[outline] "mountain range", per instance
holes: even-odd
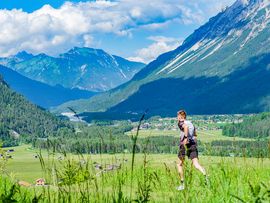
[[[68,101],[73,100],[85,98],[89,98],[97,93],[84,90],[77,89],[71,89],[65,88],[59,85],[55,86],[51,86],[41,82],[35,81],[23,76],[9,68],[0,65],[0,75],[2,75],[5,81],[9,86],[13,90],[25,96],[28,100],[37,105],[44,108],[48,108],[52,107],[57,106]]]
[[[181,46],[170,52],[163,54],[140,71],[128,82],[116,88],[86,100],[75,101],[66,103],[53,111],[60,112],[66,111],[68,105],[80,112],[102,112],[110,116],[129,113],[130,114],[136,114],[141,113],[148,109],[150,115],[175,116],[177,110],[182,109],[186,109],[189,114],[219,114],[242,113],[254,113],[270,110],[270,46],[268,46],[270,42],[270,0],[237,0],[233,5],[225,9],[214,17],[210,18],[208,22],[196,30],[185,40]]]
[[[24,51],[12,56],[5,58],[0,58],[0,64],[12,69],[25,76],[33,80],[36,80],[52,86],[60,85],[66,88],[77,88],[90,91],[99,92],[105,91],[113,88],[129,80],[140,70],[146,65],[144,63],[132,62],[118,56],[111,55],[100,49],[84,48],[75,47],[67,52],[59,55],[58,57],[54,57],[43,54],[33,55]]]

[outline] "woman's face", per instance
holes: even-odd
[[[178,119],[178,121],[184,121],[185,120],[183,116],[179,114],[177,117]]]

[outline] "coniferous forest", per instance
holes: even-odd
[[[251,117],[247,117],[243,122],[239,123],[235,123],[224,126],[223,131],[223,135],[230,136],[235,136],[251,138],[256,138],[260,139],[267,138],[270,136],[270,113],[265,112]]]
[[[1,94],[0,101],[0,138],[3,142],[3,146],[11,146],[18,145],[20,141],[24,140],[28,142],[37,137],[42,138],[50,136],[56,136],[64,132],[72,132],[73,130],[72,126],[66,122],[59,119],[50,113],[39,107],[30,103],[22,96],[11,90],[2,78],[0,76],[0,90]]]

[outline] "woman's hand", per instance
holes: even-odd
[[[184,139],[182,142],[183,146],[184,145],[188,144],[188,140],[189,139],[185,138]]]

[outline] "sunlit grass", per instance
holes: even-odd
[[[263,193],[253,194],[251,191],[250,186],[258,188],[260,184],[265,184],[269,189],[270,183],[270,160],[267,158],[263,159],[255,158],[220,157],[200,156],[200,162],[206,169],[209,175],[210,185],[205,185],[202,175],[198,172],[190,167],[190,160],[186,161],[186,180],[187,190],[180,192],[176,190],[179,180],[176,168],[177,156],[173,154],[136,154],[135,158],[133,178],[130,183],[132,154],[119,154],[111,155],[107,154],[89,155],[79,155],[67,154],[62,161],[57,159],[61,154],[48,155],[46,151],[42,151],[42,156],[48,169],[51,167],[52,159],[56,162],[55,167],[59,174],[67,174],[69,170],[64,166],[71,160],[71,169],[79,167],[80,160],[85,159],[89,165],[88,172],[85,181],[81,182],[77,178],[72,185],[53,185],[51,172],[47,180],[50,186],[43,189],[40,187],[20,188],[20,195],[26,195],[30,200],[36,196],[42,195],[43,198],[41,202],[50,202],[49,198],[53,199],[57,202],[115,202],[131,202],[129,196],[131,186],[133,183],[133,199],[143,199],[143,195],[152,202],[236,202],[236,197],[246,200],[254,200],[254,195],[259,196]],[[15,180],[26,180],[33,182],[36,177],[43,177],[44,174],[39,165],[39,160],[34,158],[35,150],[27,150],[28,146],[14,147],[13,160],[9,160],[7,169],[15,174]],[[121,169],[106,172],[96,175],[99,170],[93,169],[92,164],[96,162],[104,166],[111,164],[122,163]],[[23,159],[25,166],[33,166],[22,169],[21,164]],[[266,192],[262,185],[261,191]],[[142,194],[139,198],[139,190]],[[84,167],[80,170],[84,171]]]
[[[201,156],[200,161],[205,168],[209,176],[210,183],[206,185],[203,176],[192,167],[190,161],[187,160],[185,165],[186,189],[180,192],[176,190],[179,180],[178,174],[176,168],[177,158],[176,154],[136,154],[136,139],[139,131],[129,136],[134,140],[132,154],[81,154],[77,155],[68,153],[52,153],[51,151],[31,149],[29,145],[23,145],[19,147],[14,147],[15,152],[11,153],[13,158],[8,160],[7,167],[8,173],[0,176],[1,181],[0,190],[1,199],[7,202],[13,201],[24,202],[208,202],[233,202],[240,201],[245,202],[264,201],[269,201],[270,195],[270,158],[223,157]],[[197,132],[204,143],[216,140],[237,140],[238,138],[223,137],[220,131]],[[179,136],[177,131],[160,131],[155,133],[151,136],[159,136],[162,132],[165,139],[168,135],[177,137]],[[37,187],[33,185],[36,178],[45,178],[48,185],[45,187]],[[21,187],[16,184],[19,180],[29,181],[32,185],[31,187]],[[140,137],[147,137],[148,131],[140,131]],[[112,170],[108,169],[113,165],[120,166],[119,168]],[[103,169],[96,169],[97,163]]]
[[[226,141],[250,141],[255,140],[250,138],[233,137],[223,136],[222,134],[222,130],[201,130],[197,132],[198,136],[198,140],[205,143],[208,142],[217,141],[215,140]],[[140,137],[142,138],[158,136],[172,136],[178,138],[179,138],[180,131],[170,130],[162,130],[148,129],[146,130],[140,130]],[[127,132],[126,135],[130,136],[136,132],[133,131],[129,131],[131,132]]]

